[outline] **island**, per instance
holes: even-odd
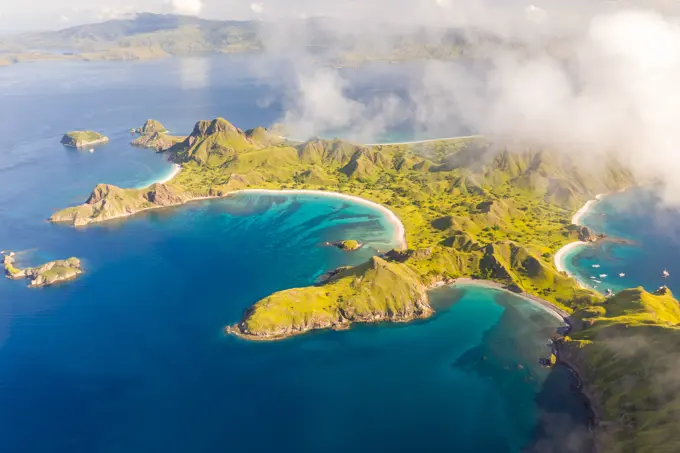
[[[15,267],[15,254],[11,252],[3,255],[3,261],[6,277],[12,279],[21,279],[25,278],[29,280],[29,287],[38,287],[47,286],[74,279],[83,273],[82,265],[80,260],[74,257],[63,260],[56,260],[34,267],[29,267],[21,269]]]
[[[154,149],[158,152],[162,152],[167,150],[186,139],[186,137],[172,136],[167,134],[168,131],[158,120],[148,119],[143,126],[130,131],[134,133],[142,135],[131,142],[132,145],[142,147]]]
[[[329,242],[326,244],[334,246],[344,251],[353,251],[357,250],[363,246],[363,244],[356,240],[351,239],[349,240],[344,240]]]
[[[85,147],[108,142],[109,138],[97,132],[91,131],[72,131],[65,133],[60,142],[65,146],[77,148]]]
[[[579,376],[596,416],[595,433],[601,452],[661,451],[664,445],[680,445],[674,414],[680,394],[676,386],[674,353],[680,346],[680,307],[667,287],[651,293],[637,287],[608,297],[579,285],[577,281],[555,266],[555,252],[575,241],[596,241],[598,236],[571,221],[574,211],[596,195],[636,185],[630,169],[611,159],[600,167],[587,166],[569,155],[526,145],[510,144],[487,137],[469,137],[405,144],[362,145],[338,139],[292,142],[263,128],[242,131],[223,118],[196,122],[191,134],[163,152],[183,169],[169,182],[140,189],[126,189],[106,184],[97,185],[85,203],[59,210],[49,220],[79,226],[200,199],[231,196],[241,191],[312,191],[317,194],[353,196],[387,207],[404,228],[398,234],[403,245],[359,264],[330,270],[313,285],[282,290],[254,302],[241,318],[225,328],[226,333],[248,340],[278,340],[320,329],[349,329],[354,323],[405,322],[432,316],[428,289],[447,284],[469,281],[506,288],[559,313],[568,327],[555,335],[552,350],[547,350],[547,366],[568,366]]]

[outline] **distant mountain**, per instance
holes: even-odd
[[[73,27],[57,31],[0,36],[0,65],[31,60],[58,59],[94,60],[146,59],[177,55],[190,55],[210,53],[228,53],[260,51],[267,46],[286,51],[290,42],[332,64],[358,63],[370,60],[393,61],[415,59],[483,58],[499,46],[513,45],[476,31],[376,23],[364,27],[361,23],[347,23],[327,18],[300,19],[293,23],[279,24],[256,21],[225,21],[207,20],[189,16],[143,13],[132,17]]]
[[[261,48],[258,31],[259,25],[255,22],[219,21],[208,20],[187,16],[143,13],[128,19],[117,19],[99,23],[78,26],[57,31],[22,34],[0,38],[0,52],[7,54],[11,53],[60,56],[68,57],[80,56],[84,59],[106,59],[120,57],[155,57],[169,55],[183,55],[208,52],[233,52],[257,50]]]

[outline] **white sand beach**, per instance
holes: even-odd
[[[229,193],[232,194],[241,192],[248,193],[267,193],[276,195],[285,194],[309,194],[344,199],[356,203],[367,205],[383,213],[395,228],[395,236],[401,248],[406,250],[407,246],[405,235],[405,229],[402,223],[395,213],[386,207],[380,204],[360,197],[334,192],[318,190],[290,189],[284,189],[280,190],[272,189],[244,189]]]
[[[554,256],[554,262],[556,269],[560,272],[565,272],[578,281],[579,285],[583,287],[587,287],[587,285],[580,281],[577,276],[569,272],[566,265],[566,260],[574,250],[587,244],[582,241],[576,241],[568,244],[561,248]],[[571,220],[571,224],[582,226],[582,219],[596,203],[602,199],[607,194],[597,194],[595,199],[587,201],[573,216]]]

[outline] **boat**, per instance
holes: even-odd
[[[625,273],[619,273],[619,277],[624,277],[625,275]]]
[[[94,149],[92,148],[88,151],[91,153],[95,152],[94,151]]]
[[[605,296],[608,297],[612,296],[613,295],[613,291],[609,288],[605,291]]]
[[[592,267],[594,268],[598,268],[601,266],[598,264],[593,264]]]
[[[597,278],[594,276],[592,276],[589,278],[594,280]]]
[[[600,284],[598,283],[602,283],[602,282],[598,280],[594,280],[594,282]]]
[[[601,278],[605,278],[609,275],[605,274],[599,274],[599,277]]]
[[[665,268],[662,273],[663,278],[667,278],[671,275],[670,274]]]

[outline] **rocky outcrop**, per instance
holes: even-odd
[[[360,242],[355,240],[349,239],[351,240],[342,240],[330,242],[327,242],[326,245],[334,246],[344,251],[356,251],[364,245]]]
[[[61,210],[52,215],[49,220],[53,222],[66,222],[71,223],[75,226],[82,226],[90,223],[104,221],[131,215],[144,210],[182,204],[193,198],[190,194],[170,184],[156,183],[144,189],[122,189],[116,186],[105,184],[99,184],[95,188],[86,202],[81,205]]]
[[[15,262],[14,254],[9,255],[4,255],[3,260],[6,277],[12,279],[20,279],[25,278],[29,280],[29,287],[39,287],[52,285],[57,283],[74,279],[83,273],[82,265],[79,259],[72,257],[65,260],[58,260],[49,262],[36,267],[32,267],[19,269],[14,266]]]
[[[151,119],[147,119],[143,126],[134,130],[137,134],[148,135],[159,133],[163,134],[169,132],[159,121]]]
[[[61,140],[61,144],[66,146],[79,148],[104,143],[109,141],[108,137],[93,131],[72,131],[65,134],[64,135]]]
[[[163,152],[169,150],[177,144],[185,140],[185,137],[181,137],[171,136],[164,133],[155,132],[151,134],[141,136],[131,142],[132,145],[152,149],[158,152]]]
[[[184,141],[187,137],[172,136],[167,134],[167,130],[159,121],[148,119],[142,127],[132,130],[133,133],[141,134],[142,135],[131,142],[132,145],[142,147],[153,149],[159,152],[163,152],[169,150],[174,146]]]

